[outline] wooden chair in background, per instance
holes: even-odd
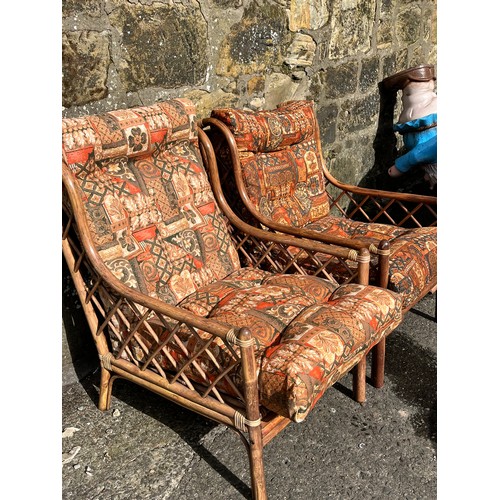
[[[277,234],[286,234],[319,242],[341,246],[356,253],[369,251],[370,259],[369,283],[396,291],[402,295],[404,312],[410,310],[427,294],[437,289],[437,201],[435,197],[362,188],[340,182],[327,169],[322,153],[319,130],[313,101],[288,101],[269,111],[253,111],[230,108],[216,109],[202,123],[214,146],[218,163],[220,187],[234,211],[250,224]],[[347,283],[357,278],[358,269],[354,260],[342,261],[319,257],[325,270],[339,283]],[[383,386],[383,376],[374,378],[375,387]],[[307,269],[307,259],[298,259],[303,269]],[[384,348],[381,344],[379,349],[381,357]]]

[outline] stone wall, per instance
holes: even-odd
[[[85,0],[62,0],[62,18],[63,118],[152,103],[171,97],[189,97],[195,102],[200,117],[207,116],[212,108],[227,106],[270,109],[287,99],[311,99],[315,101],[321,129],[323,152],[330,170],[343,182],[387,188],[377,182],[390,183],[385,171],[394,157],[397,140],[392,132],[392,123],[399,104],[394,97],[385,102],[377,84],[385,77],[398,71],[422,63],[436,64],[436,0]],[[68,273],[63,272],[63,383],[69,383],[97,367],[97,357],[88,333]]]
[[[213,107],[232,106],[269,110],[286,99],[314,99],[321,127],[324,156],[335,175],[344,182],[359,183],[371,172],[385,171],[387,155],[377,155],[376,147],[380,134],[380,98],[378,84],[384,77],[417,64],[437,62],[436,35],[436,1],[391,0],[111,0],[62,0],[63,28],[63,116],[75,116],[86,113],[98,113],[117,108],[151,104],[160,99],[184,96],[190,98],[196,103],[200,117],[208,115]],[[394,144],[389,136],[387,144],[392,152]]]

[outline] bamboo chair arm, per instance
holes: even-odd
[[[366,188],[344,183],[336,179],[327,169],[325,165],[323,167],[323,172],[327,181],[336,187],[344,191],[356,194],[373,196],[401,201],[420,203],[432,205],[437,203],[437,197],[425,195],[421,195],[409,193],[404,193]]]
[[[280,225],[276,228],[268,226],[284,234],[274,233],[257,228],[245,222],[238,217],[231,208],[224,195],[217,166],[217,162],[212,144],[204,131],[200,127],[199,132],[200,143],[204,162],[209,174],[214,194],[217,202],[224,214],[233,225],[243,232],[262,240],[273,242],[310,251],[361,262],[365,261],[367,250],[367,245],[356,242],[350,245],[346,245],[346,239],[333,237],[325,238],[318,238],[318,234],[313,231],[295,232],[291,236],[287,226]],[[211,118],[202,120],[203,125],[208,124],[216,120]],[[358,255],[354,255],[351,250],[355,250]],[[241,192],[246,195],[246,190]]]

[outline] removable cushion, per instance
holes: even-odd
[[[176,304],[199,288],[222,278],[240,268],[237,252],[230,239],[226,224],[215,201],[201,158],[195,124],[196,111],[192,103],[184,99],[174,99],[151,106],[109,112],[102,115],[63,119],[63,154],[80,187],[82,199],[91,233],[100,255],[113,274],[128,286],[172,304]]]
[[[261,402],[268,408],[297,422],[303,421],[325,390],[337,381],[359,362],[368,350],[394,329],[401,322],[401,300],[399,295],[377,287],[348,284],[340,286],[332,295],[327,302],[307,308],[293,320],[282,334],[279,344],[268,348],[262,361],[259,382],[261,393]]]
[[[212,110],[211,115],[230,126],[235,138],[239,152],[249,152],[258,153],[275,151],[284,149],[292,145],[312,139],[315,139],[314,134],[315,130],[310,123],[316,119],[314,114],[312,101],[289,101],[281,104],[278,109],[267,111],[238,110],[231,108],[221,108]]]
[[[379,242],[384,239],[390,241],[389,272],[389,287],[402,295],[404,309],[415,303],[420,297],[423,291],[437,283],[437,227],[413,228],[409,229],[383,224],[359,222],[341,217],[328,216],[304,226],[308,229],[326,234],[364,241],[378,246]],[[340,282],[342,275],[347,272],[344,266],[339,265],[335,270],[336,277]],[[372,259],[376,260],[376,257],[372,255]],[[371,276],[373,281],[377,277]]]
[[[342,286],[313,276],[277,275],[244,267],[221,281],[205,286],[182,301],[179,306],[231,326],[248,326],[256,342],[256,360],[261,404],[270,410],[295,421],[303,421],[325,390],[349,372],[371,348],[400,324],[402,317],[400,295],[377,287],[350,284]],[[243,389],[241,367],[233,352],[239,352],[239,346],[230,347],[219,337],[214,338],[200,330],[194,331],[184,326],[177,331],[178,347],[165,349],[154,358],[167,371],[184,365],[188,358],[185,353],[200,352],[207,342],[212,342],[210,353],[204,352],[197,358],[196,365],[191,364],[183,371],[189,378],[202,384],[216,381],[219,373],[217,366],[233,367],[229,372],[229,378],[218,378],[216,388],[236,397]],[[144,359],[144,353],[137,341],[133,340],[130,345],[135,358]],[[146,345],[150,344],[147,333],[141,339]]]
[[[292,275],[264,276],[260,283],[252,280],[253,269],[237,271],[237,283],[230,284],[230,279],[224,280],[224,285],[216,289],[213,284],[185,299],[180,305],[191,310],[210,310],[209,317],[229,325],[248,326],[256,341],[256,352],[261,404],[279,414],[297,421],[303,420],[326,389],[342,377],[385,335],[391,332],[401,321],[401,298],[398,294],[375,287],[349,284],[341,286],[315,277]],[[217,338],[219,362],[231,363],[231,353],[221,340]],[[194,346],[192,335],[185,337],[186,342],[191,342],[190,349],[199,348],[205,337],[200,333],[198,344]],[[237,385],[241,385],[241,374],[238,369],[232,377]],[[214,363],[205,358],[203,365],[208,372]],[[219,386],[231,394],[232,389],[222,382]]]
[[[245,187],[252,202],[262,214],[280,223],[302,226],[328,214],[329,206],[322,169],[323,161],[312,101],[296,101],[282,104],[278,109],[271,111],[243,111],[231,109],[217,109],[212,111],[211,116],[217,118],[230,127],[237,144]]]
[[[294,318],[308,307],[326,301],[338,285],[315,278],[303,276],[301,282],[292,276],[272,276],[264,280],[258,285],[245,290],[239,289],[233,291],[224,297],[208,316],[228,325],[246,326],[251,329],[256,345],[257,351],[269,346],[279,339],[281,334]]]

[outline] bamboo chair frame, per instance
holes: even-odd
[[[376,285],[386,289],[389,285],[389,266],[390,242],[382,239],[377,246],[358,240],[334,236],[303,228],[280,224],[260,213],[252,202],[245,186],[236,141],[231,131],[226,124],[215,118],[209,117],[201,120],[201,124],[207,131],[218,156],[221,173],[223,183],[220,188],[227,196],[232,207],[240,217],[257,226],[264,227],[270,231],[348,248],[358,252],[365,250],[377,256]],[[330,204],[330,213],[343,217],[364,222],[390,224],[399,227],[414,227],[437,226],[437,197],[364,188],[340,182],[331,174],[323,163],[326,191]],[[410,310],[426,295],[437,291],[437,285],[431,285],[424,289],[418,298],[405,308],[403,312]]]
[[[174,306],[130,288],[117,279],[103,262],[94,245],[76,183],[68,165],[62,161],[63,196],[63,219],[62,250],[97,348],[101,369],[98,409],[104,411],[110,408],[113,383],[118,378],[125,379],[164,397],[171,401],[230,428],[238,434],[246,448],[250,465],[252,494],[254,499],[263,500],[267,498],[264,474],[263,448],[292,421],[288,418],[271,413],[259,404],[254,340],[248,328],[231,328],[215,320],[199,317],[187,310]],[[346,261],[354,258],[359,266],[353,281],[363,284],[368,284],[369,252],[365,247],[355,251],[325,243],[262,230],[246,223],[236,216],[227,203],[217,181],[214,192],[217,203],[230,223],[231,235],[242,260],[250,266],[282,273],[293,272],[311,274],[311,268],[301,269],[298,256],[288,251],[292,245],[318,265],[314,275],[328,277],[327,267],[315,256],[319,254]],[[212,179],[218,180],[218,172],[213,148],[204,131],[199,129],[199,144],[203,159]],[[365,401],[366,365],[366,354],[353,369],[353,396],[357,402]],[[383,377],[385,344],[382,340],[372,348],[372,379],[377,380]],[[189,352],[177,336],[182,327],[195,336],[204,335],[202,345],[196,352]],[[220,365],[211,349],[213,339],[222,341],[231,358],[227,366]],[[145,355],[141,362],[130,356],[128,361],[120,355],[130,352],[133,339],[140,343]],[[176,369],[175,373],[164,371],[155,358],[159,352],[168,357]],[[243,379],[242,392],[236,388],[229,377],[232,370],[241,369]],[[210,361],[218,375],[210,381],[200,361],[201,357]],[[115,356],[110,349],[109,331],[121,340],[119,351]],[[231,384],[237,396],[229,396],[216,387],[221,380]],[[171,355],[172,350],[183,353],[188,360],[180,365]],[[154,340],[148,346],[138,334],[140,329],[149,333]],[[189,369],[195,372],[206,382],[198,383],[190,378]]]

